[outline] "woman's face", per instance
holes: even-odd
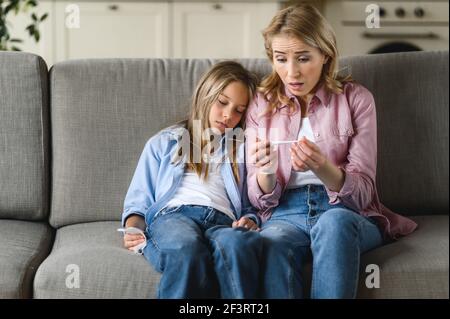
[[[285,35],[274,36],[272,40],[273,63],[274,68],[280,78],[291,93],[305,101],[308,102],[315,92],[316,86],[320,80],[323,67],[328,59],[319,49],[307,45],[302,41],[296,37]]]
[[[227,85],[213,104],[210,110],[209,119],[209,126],[212,128],[216,128],[223,134],[226,128],[233,128],[237,126],[246,110],[249,102],[248,89],[242,82],[234,81]]]

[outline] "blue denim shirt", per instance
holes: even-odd
[[[177,143],[185,130],[183,126],[172,126],[161,131],[148,140],[141,155],[136,169],[124,201],[124,210],[122,216],[122,225],[125,226],[125,222],[127,217],[132,214],[137,214],[144,217],[147,225],[149,225],[157,212],[166,206],[169,200],[174,197],[176,191],[179,186],[184,174],[184,163],[181,161],[176,164],[172,163],[173,154],[177,151]],[[238,151],[239,182],[238,184],[233,174],[231,163],[226,162],[221,165],[221,174],[224,181],[226,191],[237,220],[245,215],[253,220],[260,226],[260,221],[255,212],[248,199],[246,183],[246,169],[244,160],[244,144],[243,142]],[[223,144],[227,136],[223,136],[221,143]],[[227,155],[225,150],[222,155]]]

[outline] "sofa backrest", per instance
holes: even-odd
[[[47,67],[43,59],[33,54],[13,52],[0,52],[0,218],[27,220],[42,220],[47,218],[49,209],[49,135],[48,74]]]
[[[50,223],[56,227],[82,222],[120,219],[124,198],[145,142],[159,130],[187,116],[189,100],[195,85],[202,73],[216,61],[212,60],[112,59],[88,59],[62,62],[54,65],[50,72],[52,148],[52,197]],[[373,92],[377,104],[378,118],[379,153],[378,162],[378,186],[383,203],[405,215],[418,214],[448,213],[448,52],[421,52],[342,58],[342,66],[350,68],[355,78]],[[240,60],[248,68],[260,75],[270,72],[270,64],[264,59]]]
[[[341,66],[351,72],[353,78],[373,92],[377,109],[378,153],[377,184],[381,199],[384,204],[395,211],[405,215],[448,214],[449,210],[449,83],[449,58],[448,51],[443,52],[416,52],[361,56],[342,59]]]
[[[50,72],[51,98],[52,146],[53,172],[52,185],[51,224],[56,227],[81,222],[120,219],[124,198],[140,155],[147,140],[159,130],[185,118],[187,114],[190,97],[199,78],[214,62],[213,60],[189,60],[135,59],[104,59],[100,60],[89,60],[67,61],[54,65]],[[254,64],[258,61],[247,61]]]

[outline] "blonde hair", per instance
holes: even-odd
[[[264,38],[266,54],[273,64],[273,54],[272,41],[274,37],[281,35],[292,36],[304,42],[308,45],[316,48],[329,59],[323,67],[320,81],[323,81],[327,90],[334,93],[342,93],[343,82],[352,81],[350,76],[343,77],[338,75],[338,53],[334,31],[327,21],[313,5],[302,3],[281,10],[273,17],[269,25],[262,32]],[[293,109],[294,103],[285,95],[284,84],[274,69],[270,74],[264,78],[258,90],[262,93],[269,102],[268,110],[271,111],[280,103],[289,105]]]
[[[209,122],[209,116],[212,105],[216,102],[219,96],[230,83],[235,82],[239,82],[248,88],[248,104],[256,93],[257,79],[255,75],[244,68],[240,63],[233,61],[222,61],[213,66],[203,75],[199,81],[192,97],[189,119],[186,122],[186,127],[189,133],[190,143],[190,149],[189,160],[186,164],[186,168],[197,173],[198,176],[206,180],[208,175],[208,164],[201,159],[200,163],[194,163],[194,151],[201,151],[209,141],[203,139],[203,136],[194,136],[194,134],[200,134],[210,127]],[[238,143],[232,143],[231,163],[234,176],[239,182],[239,174],[236,156],[237,152]],[[201,133],[194,129],[194,121],[201,120]],[[237,127],[244,129],[245,117],[244,113]],[[198,141],[201,140],[201,146],[194,145],[193,141]]]

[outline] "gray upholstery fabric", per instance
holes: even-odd
[[[157,131],[178,121],[186,118],[190,97],[200,76],[214,61],[210,60],[185,60],[112,59],[108,60],[92,60],[70,61],[57,64],[51,69],[50,79],[52,95],[51,99],[52,147],[53,168],[51,217],[49,222],[56,227],[82,222],[120,219],[123,206],[123,200],[145,142]],[[265,60],[246,60],[245,65],[262,71],[260,65],[267,67]]]
[[[198,79],[215,60],[102,59],[69,61],[56,64],[50,72],[52,148],[52,196],[50,224],[58,229],[51,254],[41,263],[53,241],[51,229],[44,223],[8,220],[13,219],[45,219],[49,197],[49,161],[46,68],[40,57],[28,54],[0,52],[0,219],[0,298],[29,297],[35,268],[40,264],[34,279],[34,298],[154,298],[160,276],[143,257],[134,255],[123,248],[121,235],[117,231],[124,197],[144,144],[158,130],[186,117],[190,96]],[[365,275],[362,271],[358,298],[448,298],[448,158],[448,52],[419,52],[343,58],[342,67],[348,66],[355,79],[373,92],[377,104],[378,126],[378,185],[382,202],[399,213],[418,216],[419,229],[412,235],[363,255],[361,265],[378,264],[381,270],[381,289],[367,289],[364,284]],[[247,67],[261,76],[270,70],[270,64],[264,59],[240,60]],[[69,288],[66,284],[74,265],[79,268],[80,288]],[[310,266],[306,278],[311,275]]]
[[[342,67],[350,66],[344,71],[349,71],[358,82],[366,86],[373,94],[376,102],[378,125],[378,157],[377,180],[381,199],[384,204],[395,211],[405,215],[440,214],[448,214],[449,206],[449,120],[449,57],[447,52],[413,52],[343,58]]]
[[[156,290],[160,276],[150,265],[143,256],[135,254],[123,248],[122,235],[116,229],[121,226],[119,222],[95,222],[66,226],[58,229],[54,245],[51,254],[42,264],[36,274],[34,285],[34,298],[155,298]],[[79,272],[79,289],[75,285],[76,281],[71,281],[71,276]],[[73,271],[72,265],[76,265],[79,270]],[[65,285],[67,280],[70,285]]]
[[[51,254],[37,271],[34,287],[34,298],[155,298],[160,276],[143,257],[129,252],[122,247],[122,237],[116,230],[119,222],[96,222],[62,227],[57,232],[55,243]],[[422,227],[410,236],[362,255],[362,270],[358,298],[449,298],[449,279],[448,264],[449,232],[448,216],[422,216],[414,218]],[[368,289],[365,285],[366,275],[365,270],[367,264],[377,264],[380,268],[380,288]],[[70,273],[66,271],[69,265],[78,265],[80,275],[79,288],[68,288],[65,283]],[[307,264],[305,278],[308,284],[311,277],[311,267]],[[305,287],[307,296],[309,287]]]
[[[160,129],[186,117],[190,95],[198,78],[215,60],[187,60],[109,59],[69,61],[57,64],[51,69],[52,104],[53,182],[53,197],[50,222],[55,227],[81,222],[118,219],[122,208],[122,202],[141,151],[146,140]],[[405,215],[448,213],[448,120],[448,76],[448,52],[421,52],[345,58],[341,61],[343,68],[348,67],[356,80],[370,89],[376,98],[378,117],[379,152],[378,184],[382,201],[389,207]],[[247,67],[262,76],[271,69],[265,59],[240,60]],[[439,80],[434,80],[436,69],[440,69]],[[411,75],[411,65],[415,66]]]
[[[33,54],[12,52],[0,52],[0,218],[5,218],[29,220],[42,220],[48,215],[49,189],[48,100],[48,91],[47,68],[43,59]]]
[[[412,218],[420,225],[418,229],[412,234],[401,239],[397,242],[389,244],[364,254],[361,261],[362,265],[361,279],[358,294],[358,298],[445,298],[449,299],[449,216],[417,216]],[[366,275],[365,270],[367,264],[377,264],[380,269],[380,288],[366,289],[365,282]]]
[[[55,227],[81,222],[107,220],[119,220],[122,209],[124,197],[144,144],[154,133],[175,121],[183,119],[188,108],[188,98],[199,75],[210,63],[206,61],[194,61],[190,62],[182,60],[170,62],[161,60],[115,60],[92,60],[65,62],[55,65],[51,70],[50,78],[51,82],[53,166],[53,191],[50,222]]]
[[[0,222],[0,299],[9,298],[31,298],[34,275],[38,267],[48,254],[50,250],[53,240],[53,230],[45,223],[2,219]]]

